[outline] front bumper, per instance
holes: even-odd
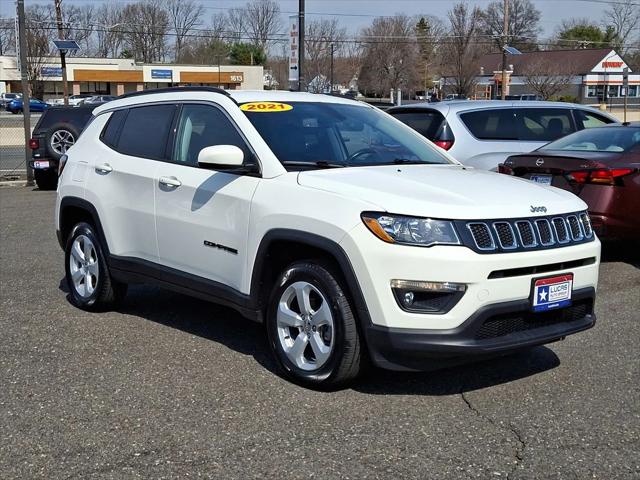
[[[524,348],[554,342],[567,336],[593,327],[596,320],[594,309],[595,291],[593,287],[573,291],[571,307],[540,313],[531,313],[529,300],[510,301],[483,307],[456,328],[437,330],[391,328],[374,325],[364,328],[370,356],[375,365],[385,369],[414,371],[427,370],[507,353]]]

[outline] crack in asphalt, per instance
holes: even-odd
[[[511,479],[518,467],[522,463],[524,456],[524,451],[526,448],[526,444],[520,432],[511,423],[501,424],[503,423],[498,423],[493,419],[483,414],[474,406],[466,395],[464,391],[460,391],[460,395],[464,402],[470,410],[476,414],[479,418],[500,429],[508,431],[517,441],[517,445],[514,453],[515,461],[512,468],[507,474],[507,480]]]

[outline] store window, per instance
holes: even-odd
[[[616,98],[620,97],[620,87],[616,85],[609,85],[608,88],[607,93],[607,97],[610,98]]]

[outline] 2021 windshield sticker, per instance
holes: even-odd
[[[240,105],[240,109],[244,111],[257,112],[280,112],[292,110],[293,106],[288,104],[276,102],[251,102]]]

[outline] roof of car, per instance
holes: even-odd
[[[561,107],[584,108],[588,108],[593,109],[593,107],[582,105],[562,102],[542,101],[500,100],[451,100],[453,101],[434,102],[430,103],[426,102],[422,103],[407,104],[396,107],[392,107],[393,111],[397,111],[401,109],[408,109],[425,108],[438,110],[444,112],[456,112],[488,108],[505,107],[510,107],[514,106],[521,107],[544,107],[557,108]]]
[[[119,97],[95,109],[94,114],[97,115],[107,110],[131,105],[135,105],[155,101],[193,100],[214,99],[221,94],[230,97],[236,102],[240,103],[266,101],[275,102],[305,102],[336,103],[354,105],[369,106],[365,103],[342,97],[311,93],[270,90],[240,90],[224,91],[216,88],[192,87],[176,87],[164,89],[143,91]]]

